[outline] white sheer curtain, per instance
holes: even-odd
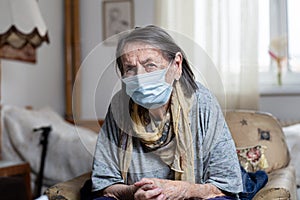
[[[211,60],[214,66],[204,67],[200,68],[201,73],[200,77],[209,88],[211,87],[224,109],[258,109],[258,35],[258,0],[187,0],[156,0],[157,17],[156,23],[163,27],[180,33],[193,40],[195,44],[201,47]],[[199,60],[198,51],[193,48],[192,56],[195,60]],[[219,84],[215,84],[217,77],[221,79]],[[188,57],[190,57],[189,51]]]

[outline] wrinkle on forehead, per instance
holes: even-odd
[[[153,46],[146,43],[140,42],[133,42],[131,43],[127,43],[124,47],[122,53],[122,61],[125,62],[134,62],[138,61],[142,62],[149,58],[153,58],[161,60],[163,57],[161,50]]]
[[[128,42],[128,43],[124,45],[123,52],[124,53],[128,52],[128,50],[131,51],[145,49],[158,49],[158,48],[154,46],[144,42],[140,42],[136,41],[138,42]]]

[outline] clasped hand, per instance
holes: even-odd
[[[170,200],[179,200],[188,199],[189,197],[188,192],[190,185],[190,183],[182,181],[175,181],[162,179],[152,178],[144,178],[134,184],[137,188],[137,189],[134,195],[134,199],[137,200],[165,200],[169,199]]]

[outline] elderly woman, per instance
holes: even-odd
[[[208,199],[213,198],[222,199],[234,199],[243,189],[240,166],[237,157],[234,143],[219,106],[214,96],[202,85],[194,80],[194,76],[184,52],[164,30],[158,27],[151,25],[141,28],[137,28],[122,35],[118,43],[116,53],[116,62],[121,74],[122,82],[122,89],[114,96],[107,113],[105,120],[98,138],[94,159],[92,177],[92,190],[100,197],[96,199],[134,199],[138,200],[155,199]]]

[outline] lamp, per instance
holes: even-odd
[[[36,62],[36,49],[45,41],[49,43],[47,31],[47,28],[42,17],[36,0],[0,0],[0,101],[1,99],[1,58],[13,60],[16,60],[34,63]],[[1,124],[0,126],[0,143],[1,141]],[[1,152],[1,142],[0,144],[0,154]],[[0,156],[1,159],[1,153]]]
[[[36,62],[36,50],[44,41],[49,42],[48,38],[47,29],[43,20],[36,0],[0,0],[0,58],[3,58],[15,60],[19,60],[29,62]]]
[[[0,102],[1,100],[1,58],[13,60],[16,60],[34,63],[36,62],[36,49],[45,41],[49,43],[47,31],[47,28],[42,17],[36,0],[0,0]],[[27,199],[32,199],[30,185],[30,179],[28,174],[26,181]],[[1,125],[0,121],[0,160],[1,158]],[[18,166],[17,165],[11,167],[14,169]],[[8,170],[13,171],[10,167]],[[0,119],[1,117],[1,111],[0,113]]]

